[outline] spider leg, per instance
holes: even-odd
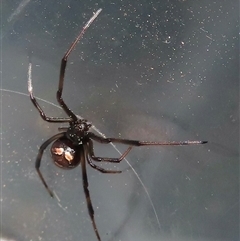
[[[63,132],[64,133],[59,133],[53,136],[43,143],[39,149],[39,151],[36,159],[35,166],[37,172],[43,184],[47,190],[51,197],[53,197],[54,196],[52,191],[49,188],[40,170],[40,166],[42,157],[44,151],[50,143],[54,142],[53,141],[62,137],[66,134]]]
[[[120,173],[123,171],[111,170],[107,170],[98,166],[94,164],[89,156],[89,153],[91,153],[91,150],[89,149],[90,147],[88,146],[83,147],[85,148],[86,158],[89,165],[93,168],[101,172],[101,173],[105,173],[112,174]]]
[[[94,161],[103,162],[113,162],[118,163],[122,161],[128,154],[131,151],[132,147],[133,146],[129,146],[127,150],[118,158],[112,158],[100,157],[96,157],[94,153],[93,143],[92,140],[89,140],[89,145],[88,150],[89,148],[89,153],[91,157]]]
[[[96,18],[98,16],[102,9],[99,9],[91,18],[85,25],[77,37],[66,52],[61,61],[60,73],[58,90],[56,96],[57,94],[57,99],[59,103],[62,108],[70,118],[76,121],[78,118],[69,108],[65,103],[62,97],[62,95],[64,80],[65,72],[68,58],[70,54],[73,50],[75,46],[76,46],[78,42],[83,36],[85,32]]]
[[[29,62],[28,71],[28,91],[30,95],[30,98],[33,104],[36,108],[40,114],[40,115],[42,118],[44,120],[48,122],[61,122],[61,123],[65,122],[69,122],[72,120],[69,118],[65,118],[51,117],[47,117],[42,108],[41,108],[33,94],[32,77],[32,64],[33,63]]]
[[[88,135],[88,137],[92,139],[101,143],[105,143],[106,144],[111,142],[114,143],[119,143],[132,146],[166,146],[164,145],[175,146],[189,145],[200,144],[205,144],[208,142],[206,141],[178,141],[180,142],[174,141],[170,141],[158,142],[152,141],[154,142],[148,141],[142,141],[125,139],[115,138],[106,138],[93,134],[95,133],[89,132]]]
[[[91,219],[94,230],[97,237],[98,241],[102,241],[101,240],[96,224],[94,216],[94,211],[88,187],[88,180],[86,166],[86,155],[88,154],[83,151],[81,151],[81,161],[82,177],[84,193],[86,198],[88,210],[89,215]]]

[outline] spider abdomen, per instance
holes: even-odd
[[[73,144],[70,140],[65,137],[64,137],[57,139],[52,145],[51,150],[51,154],[54,162],[58,167],[66,169],[70,169],[74,168],[79,165],[80,161],[80,154],[81,148],[78,146],[73,145]]]

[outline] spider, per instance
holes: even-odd
[[[115,138],[108,138],[102,137],[90,132],[91,124],[85,119],[79,118],[65,103],[62,96],[65,72],[68,58],[70,54],[73,50],[86,31],[102,10],[100,8],[89,20],[82,29],[77,37],[66,52],[61,61],[60,73],[58,89],[56,95],[57,100],[62,109],[66,112],[68,118],[56,117],[48,117],[38,103],[33,94],[32,79],[32,65],[31,61],[29,62],[28,73],[28,91],[32,102],[38,111],[44,121],[56,123],[68,123],[69,127],[60,127],[57,129],[61,132],[51,137],[42,144],[39,149],[35,164],[35,167],[40,179],[51,197],[55,196],[48,186],[40,170],[40,166],[43,153],[48,146],[53,143],[50,150],[53,161],[59,167],[65,169],[71,169],[76,167],[81,164],[83,188],[87,204],[88,212],[98,241],[101,241],[100,235],[95,222],[94,211],[88,187],[88,179],[87,175],[86,162],[93,168],[100,172],[109,174],[121,173],[121,171],[115,170],[107,170],[94,163],[101,162],[119,163],[125,158],[134,146],[177,146],[199,144],[204,144],[208,141],[201,141],[159,142],[143,141]],[[93,145],[93,141],[95,141],[103,144],[114,143],[120,143],[128,146],[127,150],[118,158],[101,157],[95,156]]]

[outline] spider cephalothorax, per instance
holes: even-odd
[[[82,144],[83,139],[87,137],[87,134],[91,125],[89,122],[87,122],[84,120],[79,119],[79,120],[72,122],[70,122],[70,125],[66,132],[66,136],[74,145],[78,145]]]

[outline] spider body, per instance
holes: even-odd
[[[83,150],[82,145],[80,142],[78,145],[76,145],[69,139],[65,137],[63,137],[58,139],[52,144],[51,151],[52,158],[55,164],[59,167],[65,169],[72,169],[76,167],[80,164],[80,152],[84,151]]]
[[[64,169],[72,169],[81,164],[83,188],[87,203],[87,207],[94,231],[97,237],[98,241],[102,241],[101,240],[96,224],[94,216],[94,210],[92,204],[88,187],[88,180],[87,175],[86,162],[93,168],[99,172],[112,174],[117,173],[121,173],[121,171],[115,170],[107,170],[95,164],[95,162],[103,162],[118,163],[122,161],[132,149],[135,146],[176,146],[200,144],[204,144],[208,141],[178,141],[180,142],[170,141],[156,142],[132,140],[116,138],[107,138],[97,135],[90,131],[91,125],[87,120],[79,118],[78,116],[73,113],[65,103],[62,96],[65,72],[68,58],[70,54],[87,29],[100,13],[102,9],[99,9],[85,25],[80,33],[71,45],[63,57],[61,62],[59,82],[57,93],[57,100],[62,109],[64,110],[68,117],[64,118],[60,117],[48,117],[38,103],[33,94],[32,79],[32,65],[30,61],[28,71],[28,90],[30,95],[30,99],[44,121],[55,123],[68,123],[68,127],[61,127],[57,129],[61,132],[51,137],[42,144],[39,149],[35,164],[36,170],[43,184],[49,193],[51,197],[55,196],[48,186],[41,172],[40,167],[42,156],[46,148],[52,143],[51,150],[52,159],[57,166]],[[114,143],[120,143],[128,146],[125,152],[118,158],[100,157],[95,156],[93,145],[93,141],[95,141],[103,144]]]

